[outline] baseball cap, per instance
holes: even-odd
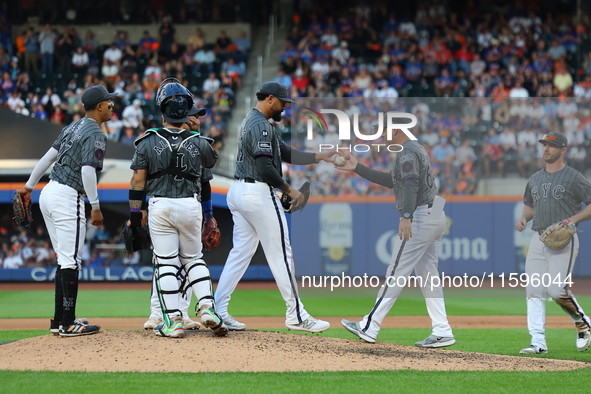
[[[268,95],[272,95],[277,98],[281,100],[286,102],[293,103],[294,101],[290,99],[288,94],[288,90],[286,86],[280,83],[273,81],[264,83],[260,89],[257,93],[265,94]]]
[[[188,115],[191,116],[203,116],[207,113],[206,109],[202,108],[198,108],[195,106],[194,106],[188,111]]]
[[[541,143],[546,142],[551,143],[561,148],[567,147],[568,143],[567,144],[567,139],[565,135],[561,133],[552,131],[544,135],[539,141]]]
[[[109,93],[106,88],[102,85],[96,85],[87,89],[83,94],[81,99],[84,107],[90,107],[99,103],[117,96],[117,93]]]

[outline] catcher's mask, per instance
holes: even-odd
[[[163,81],[158,90],[156,96],[156,103],[160,108],[161,112],[164,116],[165,120],[172,123],[180,123],[189,122],[188,113],[193,106],[193,94],[176,79],[170,78]]]

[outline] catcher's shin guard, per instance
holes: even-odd
[[[169,327],[174,317],[183,315],[179,307],[179,287],[177,279],[178,265],[178,256],[164,257],[154,255],[153,261],[154,267],[155,282],[158,295],[164,320]]]
[[[188,278],[189,279],[188,284],[192,289],[198,300],[197,311],[203,307],[213,307],[214,303],[213,290],[212,282],[209,270],[204,260],[202,259],[194,259],[184,263]],[[185,261],[185,258],[181,257],[181,261]]]

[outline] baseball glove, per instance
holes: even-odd
[[[286,213],[292,213],[303,209],[307,204],[308,200],[310,196],[310,184],[307,180],[299,189],[300,193],[303,193],[304,199],[302,203],[296,206],[290,203],[292,199],[287,193],[283,193],[281,200],[282,205]]]
[[[139,250],[146,249],[150,249],[151,245],[151,241],[148,229],[143,226],[132,227],[127,225],[127,220],[122,226],[122,236],[127,253],[131,254]]]
[[[218,227],[216,219],[212,217],[206,220],[203,225],[202,230],[202,243],[204,251],[211,251],[215,249],[219,246],[221,239],[221,233]]]
[[[17,225],[21,225],[28,226],[32,223],[32,204],[30,199],[25,197],[16,191],[13,200],[13,219]]]
[[[561,250],[565,248],[570,242],[573,236],[576,232],[576,225],[572,222],[568,220],[564,220],[548,227],[543,233],[540,237],[540,239],[549,249],[554,250]]]

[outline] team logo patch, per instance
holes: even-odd
[[[268,131],[267,130],[263,130],[262,133],[263,136],[268,136]]]
[[[96,159],[101,160],[104,158],[104,150],[100,149],[96,149],[94,154],[96,158]]]
[[[106,146],[106,142],[97,140],[97,141],[94,142],[94,147],[98,149],[105,150]]]
[[[259,149],[266,149],[270,150],[271,148],[271,142],[260,142],[258,143]]]
[[[411,161],[407,161],[403,164],[402,168],[404,172],[409,172],[413,169],[413,165]]]

